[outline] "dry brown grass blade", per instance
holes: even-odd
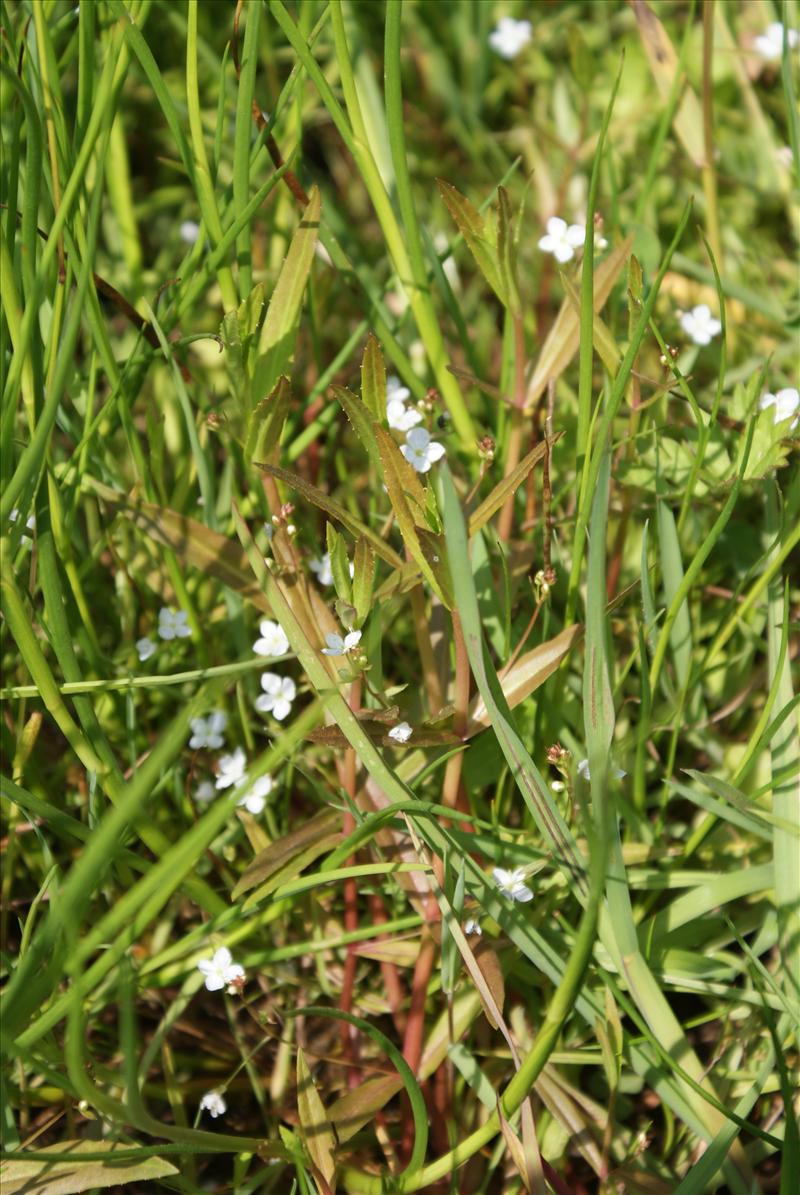
[[[510,708],[514,708],[546,681],[558,667],[563,659],[584,633],[581,624],[574,624],[546,642],[539,645],[523,655],[504,676],[500,676],[501,687]],[[482,700],[478,695],[472,703],[467,730],[467,737],[474,735],[489,725],[489,716]]]

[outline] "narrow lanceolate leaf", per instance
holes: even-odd
[[[497,677],[489,662],[484,644],[477,596],[469,559],[466,528],[456,492],[447,464],[443,462],[440,469],[444,519],[454,594],[462,624],[471,669],[498,741],[521,793],[542,836],[549,844],[554,859],[573,883],[586,890],[584,871],[573,837],[557,808],[544,780],[532,760],[513,723],[511,713]]]
[[[402,558],[382,540],[380,536],[364,524],[339,503],[298,475],[278,467],[265,463],[258,463],[258,466],[282,482],[344,526],[355,536],[364,536],[373,548],[378,556],[395,568],[400,568],[404,565]]]
[[[502,1015],[505,997],[505,986],[502,968],[498,955],[490,945],[481,941],[473,949],[474,957],[486,987],[491,994],[492,1000],[488,1001],[484,999],[479,986],[478,991],[481,996],[484,1014],[492,1027],[498,1029],[498,1024],[495,1019],[495,1013],[498,1008]]]
[[[611,332],[599,314],[595,313],[593,320],[593,341],[594,347],[610,377],[614,377],[621,361],[622,355]],[[561,271],[560,277],[566,293],[576,314],[580,315],[580,295],[565,272]]]
[[[652,9],[644,0],[633,0],[633,7],[645,51],[659,92],[664,100],[670,95],[676,73],[682,69],[677,55],[665,28]],[[675,131],[695,166],[705,165],[705,156],[703,114],[696,92],[684,81],[683,93],[673,121]]]
[[[473,512],[469,519],[469,533],[470,539],[481,529],[516,491],[539,461],[543,459],[547,451],[547,442],[542,442],[529,452],[519,463],[514,470],[502,479]],[[560,431],[551,441],[551,446],[559,440],[564,433]]]
[[[352,584],[353,603],[356,609],[357,625],[361,626],[366,619],[371,609],[376,570],[376,558],[374,550],[366,538],[361,535],[356,543]]]
[[[375,436],[375,418],[372,411],[348,389],[341,386],[335,385],[330,388],[343,408],[352,427],[379,472],[381,467],[380,457]]]
[[[286,369],[293,353],[299,315],[318,237],[321,203],[319,189],[314,186],[298,228],[294,235],[271,298],[259,341],[259,356],[255,365],[251,394],[253,401],[257,402],[272,390],[279,377]]]
[[[573,624],[548,641],[539,645],[521,656],[508,672],[499,676],[500,685],[509,708],[513,709],[545,682],[557,669],[561,662],[581,637],[583,632],[580,624]],[[470,737],[491,724],[484,698],[479,694],[473,701],[470,709],[466,735]]]
[[[403,1088],[403,1081],[396,1075],[381,1075],[368,1078],[329,1107],[329,1117],[340,1143],[345,1143],[363,1127],[368,1124],[392,1097]]]
[[[299,1048],[297,1059],[297,1090],[298,1110],[301,1132],[306,1148],[317,1170],[324,1180],[329,1191],[333,1191],[335,1187],[335,1166],[334,1152],[336,1143],[335,1136],[305,1059],[303,1051]],[[327,1195],[326,1190],[318,1185],[321,1195]]]
[[[526,406],[531,407],[545,391],[551,379],[557,379],[571,362],[578,350],[579,344],[579,318],[568,296],[563,304],[543,346],[527,388],[526,397]],[[609,295],[625,264],[633,239],[630,235],[606,257],[594,271],[594,311],[599,312]]]
[[[419,491],[421,511],[425,506],[424,492],[418,479],[413,481],[409,476],[413,471],[403,457],[393,439],[383,428],[376,427],[376,434],[383,467],[384,478],[392,507],[406,547],[425,578],[444,605],[449,609],[453,605],[445,559],[446,551],[442,538],[432,534],[419,525],[414,513],[414,503]]]
[[[486,236],[486,227],[484,218],[471,202],[454,187],[440,178],[437,182],[442,198],[484,277],[504,306],[508,306],[508,294],[498,264],[497,251]]]
[[[498,266],[504,292],[508,297],[509,308],[514,314],[520,311],[520,301],[517,278],[516,251],[511,203],[506,188],[501,186],[498,190],[499,209],[497,253]]]
[[[262,884],[284,869],[289,862],[312,847],[319,847],[316,857],[339,842],[342,834],[337,828],[341,822],[341,815],[333,810],[324,810],[297,830],[270,844],[254,858],[241,877],[232,894],[232,901],[257,885]]]
[[[20,1195],[24,1192],[46,1192],[50,1195],[68,1195],[91,1190],[104,1189],[134,1182],[148,1183],[179,1174],[178,1168],[164,1158],[146,1155],[137,1160],[136,1150],[117,1142],[80,1139],[65,1141],[36,1150],[37,1155],[50,1156],[26,1159],[23,1151],[17,1156],[6,1157],[0,1166],[0,1184],[5,1195]],[[93,1160],[81,1161],[83,1155],[89,1155]]]
[[[361,397],[373,419],[380,423],[385,418],[386,410],[387,391],[385,366],[379,344],[374,335],[370,334],[367,340],[361,367]]]
[[[337,597],[343,602],[352,605],[352,590],[348,556],[343,538],[329,522],[326,526],[326,544]]]
[[[245,552],[238,543],[175,511],[144,501],[129,499],[124,495],[92,479],[86,478],[87,483],[113,513],[120,513],[153,540],[173,550],[178,560],[216,578],[267,614],[272,610],[259,586],[254,582]]]
[[[279,378],[275,387],[270,394],[259,402],[249,418],[245,447],[245,455],[248,460],[257,459],[268,459],[279,443],[285,421],[291,405],[292,393],[289,379],[284,375]]]

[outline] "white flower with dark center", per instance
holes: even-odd
[[[196,803],[203,805],[210,803],[215,798],[217,791],[214,785],[211,781],[206,779],[200,782],[194,791],[193,797]]]
[[[136,641],[135,647],[140,661],[144,662],[155,654],[157,650],[157,646],[155,642],[148,637],[142,637]]]
[[[446,450],[442,444],[432,440],[427,430],[416,426],[408,433],[405,444],[400,446],[400,451],[416,471],[422,473],[428,472],[432,465],[444,456]]]
[[[243,807],[253,816],[257,816],[262,813],[266,803],[266,798],[274,788],[274,781],[270,775],[262,775],[256,779],[250,788],[237,803],[238,806]]]
[[[466,921],[464,928],[465,935],[473,935],[482,936],[482,929],[480,923],[475,919],[471,918]]]
[[[232,753],[221,756],[218,761],[218,768],[216,786],[218,790],[245,783],[247,779],[247,762],[245,752],[241,747],[237,747]]]
[[[224,711],[214,711],[206,718],[199,717],[189,721],[192,733],[189,743],[191,749],[220,749],[224,744],[224,733],[226,729],[228,720],[227,715]]]
[[[522,866],[510,871],[499,867],[494,867],[492,874],[494,880],[501,893],[512,901],[523,903],[530,901],[533,897],[533,892],[525,883],[525,870]]]
[[[361,631],[353,631],[346,633],[344,637],[336,633],[327,633],[325,637],[327,646],[322,649],[322,654],[338,657],[346,655],[356,648],[360,642],[362,635]]]
[[[388,732],[388,737],[399,743],[406,743],[413,733],[412,728],[408,722],[404,721],[391,728]]]
[[[549,218],[546,225],[547,233],[538,241],[538,246],[542,251],[553,255],[557,261],[563,264],[571,260],[575,255],[575,250],[583,246],[585,242],[585,227],[577,224],[569,225],[562,218],[556,216]]]
[[[199,1104],[200,1112],[204,1111],[208,1112],[212,1119],[225,1115],[227,1108],[226,1102],[220,1093],[215,1090],[211,1090],[203,1095]]]
[[[776,394],[768,393],[764,394],[758,403],[761,410],[766,410],[770,407],[774,407],[773,421],[775,425],[793,417],[790,428],[795,428],[800,420],[800,392],[795,388],[785,388],[780,390]]]
[[[532,29],[531,22],[527,20],[517,20],[511,17],[507,16],[500,18],[496,27],[489,35],[488,41],[491,49],[504,59],[511,60],[529,43],[532,37]]]
[[[261,686],[264,691],[255,701],[255,708],[261,713],[271,713],[276,720],[281,721],[290,713],[292,704],[296,696],[296,686],[294,680],[289,677],[282,677],[274,673],[264,673],[261,677]]]
[[[581,759],[577,765],[577,772],[586,782],[590,781],[590,775],[588,759]],[[625,777],[627,774],[624,770],[613,765],[610,770],[612,775],[619,780]]]
[[[706,304],[696,305],[691,311],[680,313],[680,323],[683,330],[690,339],[696,344],[702,346],[708,345],[714,337],[720,333],[722,325],[720,321],[712,316],[710,309]]]
[[[319,584],[324,587],[328,587],[333,584],[333,576],[330,559],[330,555],[327,551],[322,557],[313,559],[309,563],[309,567],[316,576]]]
[[[165,640],[190,637],[191,630],[188,624],[188,613],[181,609],[174,611],[163,606],[159,612],[158,635]]]
[[[267,657],[278,657],[289,653],[289,643],[286,635],[281,626],[275,621],[266,619],[259,622],[260,637],[255,643],[253,649],[257,655]]]
[[[773,22],[767,28],[764,34],[754,38],[753,46],[761,56],[769,60],[779,60],[783,55],[784,27],[781,22]],[[795,49],[800,43],[800,34],[797,30],[789,28],[786,32],[786,39],[790,50]]]
[[[236,991],[246,976],[243,967],[233,962],[230,950],[226,947],[220,947],[214,954],[212,958],[202,960],[196,965],[205,977],[205,986],[207,990],[212,992],[227,989],[231,994]]]
[[[182,240],[186,243],[192,245],[196,243],[200,231],[199,224],[195,221],[186,219],[180,224],[179,233]]]

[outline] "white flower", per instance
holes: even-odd
[[[583,759],[577,763],[577,773],[588,782],[590,778],[589,764],[588,759]],[[621,779],[625,777],[627,773],[618,767],[612,765],[611,772],[616,779]]]
[[[694,307],[691,311],[680,313],[680,323],[683,330],[695,344],[703,346],[708,345],[715,336],[719,334],[722,326],[720,321],[712,316],[710,309],[705,303]]]
[[[198,968],[205,977],[205,986],[207,990],[213,992],[226,988],[230,993],[235,992],[245,977],[244,969],[238,964],[233,963],[231,952],[227,947],[221,947],[214,954],[212,958],[202,960],[197,964]]]
[[[791,146],[785,145],[776,149],[775,156],[782,166],[783,166],[791,170],[794,160],[793,152]]]
[[[199,1105],[200,1111],[207,1111],[213,1119],[225,1114],[227,1110],[227,1106],[225,1100],[219,1092],[215,1090],[211,1090],[203,1095]]]
[[[386,384],[387,402],[395,400],[403,402],[407,401],[411,396],[411,390],[403,385],[400,379],[396,375],[387,377]]]
[[[221,756],[218,761],[218,770],[216,782],[216,789],[223,789],[233,786],[238,786],[246,781],[247,777],[246,767],[247,763],[245,752],[241,747],[237,747],[233,753]]]
[[[356,648],[360,642],[362,635],[361,631],[352,631],[347,633],[343,637],[337,633],[327,633],[325,637],[327,646],[322,649],[322,653],[331,656],[342,656],[347,654]]]
[[[445,455],[445,448],[441,443],[432,440],[427,430],[423,428],[415,427],[407,435],[406,443],[400,447],[400,451],[417,472],[426,473],[434,463]]]
[[[216,797],[216,789],[213,783],[209,780],[203,780],[196,788],[193,795],[195,802],[201,805],[210,803]]]
[[[157,646],[155,642],[148,637],[142,637],[135,642],[136,649],[140,661],[144,662],[157,652]]]
[[[190,725],[192,733],[189,743],[190,748],[195,749],[207,748],[212,749],[218,749],[224,745],[224,732],[227,726],[227,714],[223,711],[214,711],[206,718],[199,717],[191,720]]]
[[[188,624],[188,613],[181,609],[174,611],[163,606],[159,612],[158,635],[165,640],[172,640],[178,638],[185,638],[191,636],[191,630]]]
[[[296,696],[296,686],[294,680],[289,677],[282,677],[274,673],[268,672],[261,675],[261,686],[264,691],[255,701],[255,709],[263,713],[271,713],[276,720],[281,721],[291,712],[291,706]]]
[[[772,406],[775,408],[773,422],[777,424],[794,417],[790,426],[792,430],[800,421],[800,392],[794,388],[785,388],[780,390],[775,394],[765,393],[760,400],[759,404],[760,410],[765,410]]]
[[[525,883],[525,871],[523,867],[518,867],[511,871],[495,866],[492,873],[493,878],[501,893],[513,901],[525,903],[533,899],[533,892]]]
[[[237,803],[238,806],[243,807],[253,816],[257,816],[262,813],[266,803],[266,798],[274,787],[274,782],[271,776],[263,775],[254,781],[253,785]]]
[[[784,34],[784,25],[779,22],[773,22],[767,28],[766,33],[755,38],[753,44],[756,51],[768,60],[776,60],[782,58]],[[789,49],[795,49],[800,42],[800,33],[794,29],[787,29],[786,34]]]
[[[312,572],[316,574],[318,583],[323,587],[327,587],[333,584],[333,576],[330,559],[330,555],[326,552],[322,557],[313,559],[309,562],[309,566]]]
[[[275,657],[284,655],[289,652],[289,643],[285,633],[279,623],[266,619],[260,622],[259,628],[261,636],[254,645],[253,650],[258,655],[266,657]]]
[[[482,929],[480,923],[475,919],[471,918],[466,921],[464,928],[465,935],[473,935],[482,936]]]
[[[511,60],[530,42],[532,35],[532,29],[531,22],[526,20],[516,20],[508,16],[500,18],[495,29],[490,33],[488,41],[491,48],[499,55],[507,60]]]
[[[563,264],[569,261],[574,257],[576,249],[583,246],[585,242],[585,228],[577,224],[569,225],[559,217],[555,216],[548,219],[546,226],[547,234],[539,240],[538,246],[542,251],[554,255],[557,261]]]
[[[403,402],[398,399],[387,400],[387,421],[390,428],[403,432],[407,432],[422,421],[422,414],[414,408],[407,408]]]
[[[180,225],[179,232],[181,239],[188,244],[195,244],[197,240],[200,231],[198,223],[192,220],[184,220]]]
[[[388,732],[388,737],[400,743],[406,743],[413,733],[412,728],[408,722],[404,721],[391,728]]]

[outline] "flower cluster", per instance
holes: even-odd
[[[427,473],[433,464],[445,455],[445,447],[440,443],[432,439],[429,432],[424,428],[416,426],[422,421],[422,416],[418,410],[406,407],[406,402],[410,395],[408,388],[402,386],[398,378],[390,376],[387,380],[387,421],[391,429],[406,433],[406,442],[400,446],[400,451],[415,470],[420,473]]]

